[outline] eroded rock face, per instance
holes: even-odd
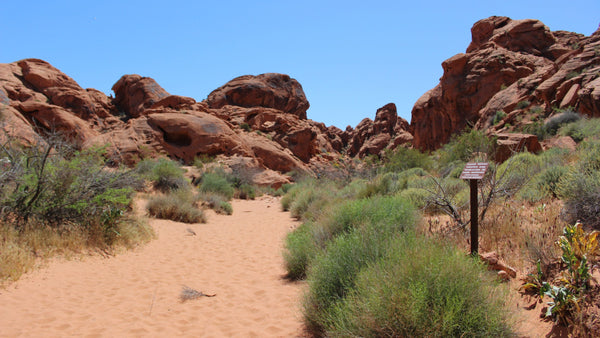
[[[393,149],[397,146],[411,142],[412,138],[407,131],[408,127],[408,122],[398,116],[395,104],[391,103],[378,109],[374,121],[367,118],[363,119],[354,129],[347,130],[347,134],[351,136],[348,142],[348,155],[363,157],[369,155],[380,155],[384,149]]]
[[[268,73],[255,76],[247,75],[238,77],[230,81],[226,84],[210,93],[207,99],[207,102],[210,108],[221,108],[226,105],[231,105],[245,107],[260,107],[277,109],[285,113],[296,115],[301,119],[306,119],[306,112],[309,107],[309,103],[305,96],[302,86],[294,79],[287,75],[274,73]]]
[[[528,151],[534,153],[538,153],[543,150],[541,145],[538,140],[537,136],[528,134],[512,133],[501,133],[497,134],[497,141],[495,159],[496,162],[504,162],[513,155],[518,152]]]
[[[600,116],[600,82],[598,76],[600,69],[600,31],[589,37],[569,32],[551,32],[542,22],[535,20],[512,20],[506,17],[491,17],[475,23],[472,29],[472,41],[465,53],[458,54],[443,62],[444,73],[438,85],[423,95],[416,103],[412,112],[411,130],[414,137],[414,145],[423,150],[433,150],[448,142],[452,134],[462,131],[468,124],[480,129],[492,129],[502,131],[505,124],[513,129],[533,112],[543,118],[552,113],[554,107],[566,108],[571,105],[578,112],[591,116]],[[499,110],[508,116],[500,125],[492,126],[494,117]]]
[[[138,117],[142,115],[144,111],[156,103],[168,97],[170,94],[163,89],[154,79],[135,74],[133,75],[124,75],[113,85],[112,89],[115,94],[114,102],[117,107],[131,117]]]

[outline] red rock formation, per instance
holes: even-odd
[[[532,110],[545,115],[552,113],[552,108],[572,106],[579,112],[592,116],[600,116],[600,81],[597,74],[600,69],[600,30],[589,37],[578,34],[565,32],[552,32],[538,20],[512,20],[506,17],[491,17],[475,23],[472,29],[472,41],[465,53],[456,55],[441,63],[444,71],[440,84],[422,96],[415,105],[412,112],[411,130],[414,137],[414,145],[423,150],[436,149],[448,141],[453,133],[460,132],[469,124],[479,129],[489,129],[496,111],[502,111],[510,116],[502,123],[510,123],[513,127]]]
[[[132,117],[138,117],[142,115],[145,110],[161,100],[169,96],[169,94],[151,78],[147,77],[143,77],[135,74],[136,75],[124,75],[113,85],[112,89],[115,94],[114,104],[121,110]]]
[[[398,116],[395,104],[391,103],[382,107],[377,110],[374,122],[368,118],[362,120],[355,129],[350,129],[347,133],[351,135],[348,144],[348,155],[353,156],[357,155],[362,158],[367,155],[379,155],[385,148],[393,149],[399,145],[409,143],[413,139],[407,131],[408,127],[408,122]]]
[[[515,153],[527,150],[528,151],[534,153],[538,153],[543,150],[538,140],[537,136],[528,134],[510,133],[502,133],[496,134],[497,138],[497,144],[495,158],[495,162],[504,162]]]
[[[221,108],[226,105],[231,105],[245,107],[258,107],[273,108],[297,116],[301,119],[306,119],[306,110],[310,107],[301,85],[294,79],[285,74],[268,73],[255,76],[247,75],[236,78],[209,94],[207,101],[210,108]]]

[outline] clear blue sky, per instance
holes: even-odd
[[[399,115],[410,121],[411,108],[421,95],[436,85],[442,73],[441,61],[466,50],[471,38],[470,29],[477,20],[494,15],[502,15],[517,19],[534,18],[542,21],[553,30],[567,30],[589,35],[597,29],[600,22],[600,0],[542,1],[409,1],[251,1],[43,1],[3,1],[0,11],[0,64],[27,58],[42,58],[73,78],[84,88],[96,88],[110,95],[112,86],[124,73],[153,77],[168,92],[203,100],[213,90],[236,76],[269,72],[287,73],[301,83],[311,105],[308,118],[344,129],[346,125],[356,126],[364,117],[374,118],[376,109],[390,102],[396,103]]]

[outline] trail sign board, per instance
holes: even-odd
[[[471,162],[466,164],[464,169],[460,176],[460,179],[470,180],[470,191],[471,225],[471,254],[473,255],[478,252],[478,193],[477,195],[478,187],[478,180],[481,180],[484,176],[490,163],[482,162]]]
[[[460,176],[460,179],[478,180],[483,178],[487,170],[489,163],[485,162],[471,162],[466,164],[464,169]]]

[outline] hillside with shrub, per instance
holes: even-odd
[[[451,141],[435,152],[426,155],[415,149],[400,148],[373,162],[356,177],[339,180],[307,178],[292,186],[282,198],[282,207],[304,222],[288,236],[284,255],[289,279],[306,280],[308,285],[303,304],[305,322],[311,333],[317,336],[510,336],[518,332],[518,319],[510,316],[509,299],[535,299],[532,315],[578,336],[598,335],[598,283],[592,276],[600,254],[598,243],[600,192],[599,178],[600,140],[597,130],[600,120],[578,116],[555,125],[557,134],[581,134],[575,151],[556,148],[537,154],[526,152],[516,153],[503,163],[494,162],[495,142],[481,131],[473,130],[454,136]],[[466,163],[474,161],[491,163],[479,185],[480,257],[470,257],[469,183],[458,178]],[[493,251],[503,262],[502,269],[484,256]]]

